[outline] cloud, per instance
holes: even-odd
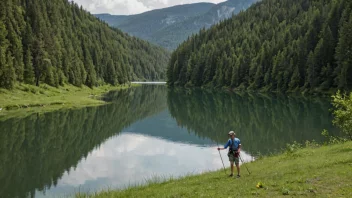
[[[133,13],[141,13],[152,9],[145,4],[137,0],[74,0],[78,5],[82,5],[83,7],[84,8],[92,13],[96,14],[97,13],[108,13],[112,14],[121,15]]]
[[[62,188],[66,187],[96,190],[102,189],[107,186],[115,188],[121,188],[130,184],[143,183],[146,178],[153,178],[153,176],[181,176],[190,173],[198,173],[211,170],[216,170],[221,168],[222,164],[220,160],[218,151],[212,147],[200,147],[196,145],[178,143],[152,137],[128,133],[123,133],[118,136],[109,140],[88,155],[87,159],[81,161],[75,169],[72,168],[70,172],[66,172],[59,182],[57,188]],[[250,161],[253,157],[242,151],[242,156],[245,161]],[[226,159],[226,152],[223,152],[223,158]],[[94,182],[94,189],[89,185]]]
[[[150,10],[163,8],[172,6],[176,5],[194,3],[203,2],[220,3],[226,0],[72,0],[79,5],[81,5],[87,10],[94,14],[101,13],[108,13],[118,15],[126,15],[142,13]]]

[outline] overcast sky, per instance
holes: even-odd
[[[101,13],[108,13],[116,15],[125,15],[136,14],[155,9],[163,8],[172,6],[176,5],[193,3],[200,2],[205,2],[220,3],[226,0],[72,0],[83,7],[87,10],[94,14]]]

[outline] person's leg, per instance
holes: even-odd
[[[240,174],[240,168],[239,163],[236,164],[237,170],[238,175],[237,173],[238,177]]]
[[[237,157],[236,159],[235,157],[235,162],[237,170],[237,175],[240,176],[240,168],[239,161],[239,157]]]
[[[228,176],[233,176],[234,169],[234,165],[235,159],[233,155],[228,155],[230,163],[231,170],[231,174]]]
[[[234,171],[234,162],[232,161],[230,162],[231,166],[231,175],[233,175]]]

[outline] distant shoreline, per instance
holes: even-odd
[[[131,84],[166,84],[166,82],[161,82],[163,81],[159,82],[131,82]]]
[[[80,87],[76,87],[72,85],[67,85],[60,87],[53,87],[43,84],[39,87],[33,85],[19,84],[12,90],[0,89],[0,119],[7,119],[11,117],[19,117],[34,113],[39,113],[53,111],[61,109],[68,109],[102,105],[106,104],[106,102],[100,99],[102,95],[111,91],[126,89],[130,88],[130,86],[124,85],[117,86],[107,85],[91,88],[84,86]],[[136,83],[131,86],[141,86]]]

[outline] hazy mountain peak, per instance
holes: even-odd
[[[208,28],[212,25],[217,23],[222,20],[229,18],[234,14],[236,14],[242,10],[246,9],[259,0],[229,0],[218,4],[206,3],[200,3],[180,5],[175,6],[162,9],[158,9],[135,15],[125,16],[118,16],[103,14],[95,15],[112,26],[117,27],[126,32],[132,35],[149,41],[156,44],[172,50],[176,48],[179,44],[185,40],[191,35],[198,32],[203,27]]]

